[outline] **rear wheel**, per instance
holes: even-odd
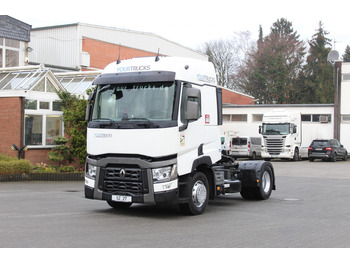
[[[265,200],[269,198],[271,194],[273,187],[274,182],[273,181],[273,174],[271,168],[268,166],[266,166],[262,168],[262,174],[261,178],[259,182],[259,186],[257,187],[242,187],[241,191],[240,193],[243,198],[251,200]]]
[[[331,159],[329,159],[333,162],[336,162],[337,158],[337,154],[335,152],[331,157]]]
[[[189,184],[187,189],[188,191],[189,200],[188,203],[180,204],[179,206],[182,212],[187,215],[197,215],[202,214],[206,207],[208,203],[209,199],[209,190],[208,181],[206,177],[203,173],[198,172],[194,176],[190,178]]]

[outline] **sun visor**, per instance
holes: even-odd
[[[157,82],[173,82],[175,79],[175,72],[161,71],[153,71],[151,72],[142,72],[120,73],[113,73],[103,74],[96,77],[93,83],[95,85],[118,84],[129,83]]]

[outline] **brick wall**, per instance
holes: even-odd
[[[20,149],[24,144],[24,99],[20,97],[1,97],[0,100],[0,152],[14,157],[18,157],[18,152],[10,149],[14,143]],[[34,164],[42,162],[46,163],[51,164],[47,159],[47,155],[50,149],[28,149],[24,154],[24,158],[28,160]]]
[[[231,104],[244,105],[254,104],[254,98],[238,93],[226,89],[222,89],[223,103]]]
[[[19,147],[23,147],[23,123],[24,119],[23,98],[19,97],[4,97],[0,99],[0,153],[5,153],[11,156],[17,156],[17,152],[11,150],[12,143]]]
[[[112,62],[117,61],[120,53],[120,60],[128,59],[136,57],[141,57],[156,56],[156,53],[149,52],[141,50],[109,43],[84,37],[83,36],[82,45],[82,51],[90,53],[90,67],[94,68],[103,69]]]

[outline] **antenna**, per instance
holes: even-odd
[[[159,55],[159,53],[160,49],[158,47],[158,52],[156,58],[155,57],[155,62],[158,62],[160,60]]]
[[[119,44],[119,48],[118,59],[116,63],[116,64],[120,64],[121,63],[120,56],[120,48],[121,44]]]
[[[336,50],[332,50],[328,53],[327,57],[327,61],[333,63],[337,60],[339,59],[339,54]]]

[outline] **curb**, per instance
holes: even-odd
[[[27,181],[83,181],[84,179],[84,173],[31,173],[27,174],[23,173],[25,174],[12,174],[0,175],[0,182],[8,182]]]

